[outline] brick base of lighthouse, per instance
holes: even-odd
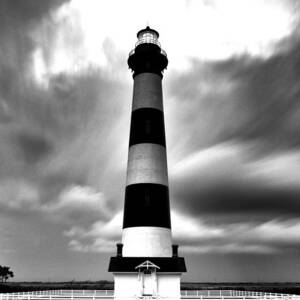
[[[112,257],[110,261],[109,271],[113,273],[114,279],[114,295],[115,299],[128,299],[151,298],[180,299],[180,284],[181,274],[186,271],[184,260],[182,257],[120,257]],[[142,267],[146,264],[147,262],[147,267]]]

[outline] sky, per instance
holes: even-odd
[[[297,281],[300,275],[300,87],[300,2],[296,0],[167,0],[161,1],[123,0],[0,0],[0,264],[11,266],[17,280],[112,280],[112,275],[107,272],[109,257],[115,255],[115,245],[121,238],[122,214],[125,186],[133,80],[127,65],[128,52],[135,46],[137,31],[148,25],[159,31],[161,46],[168,53],[169,65],[164,74],[163,84],[173,240],[180,245],[179,252],[186,260],[188,271],[183,277],[183,281]]]

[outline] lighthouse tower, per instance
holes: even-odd
[[[145,298],[155,298],[160,297],[176,299],[180,297],[180,282],[181,274],[186,271],[184,259],[178,256],[178,246],[172,244],[167,164],[165,130],[164,121],[162,87],[163,72],[168,64],[167,54],[160,46],[158,32],[148,26],[137,33],[138,40],[134,49],[129,53],[128,66],[133,72],[134,84],[128,160],[122,239],[122,243],[117,244],[117,255],[110,260],[109,271],[113,272],[115,285],[115,298],[130,297]]]

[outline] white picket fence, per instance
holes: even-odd
[[[30,292],[8,293],[0,293],[0,300],[98,300],[113,299],[114,290],[48,290],[46,291],[34,291]],[[300,300],[300,295],[273,293],[267,293],[250,291],[228,290],[181,290],[181,299],[217,300],[288,300]]]
[[[113,298],[114,290],[46,290],[44,291],[18,292],[19,293],[4,293],[0,294],[0,300],[58,300],[74,300],[78,299],[89,300],[105,299],[109,299]]]
[[[181,295],[182,299],[191,299],[191,297],[198,299],[300,299],[300,295],[289,294],[277,293],[257,292],[253,291],[229,290],[182,290]]]
[[[283,300],[300,300],[300,295],[274,293],[258,292],[252,291],[230,290],[181,290],[181,299],[218,299],[222,300],[226,299],[230,300],[237,299],[245,300],[250,299],[262,299],[269,300],[269,299],[276,300],[274,299]]]

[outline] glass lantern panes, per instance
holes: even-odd
[[[139,44],[149,43],[158,45],[160,48],[160,43],[158,41],[158,36],[155,32],[150,30],[151,31],[145,31],[139,34],[138,39],[138,43],[137,41],[136,46],[141,45]]]

